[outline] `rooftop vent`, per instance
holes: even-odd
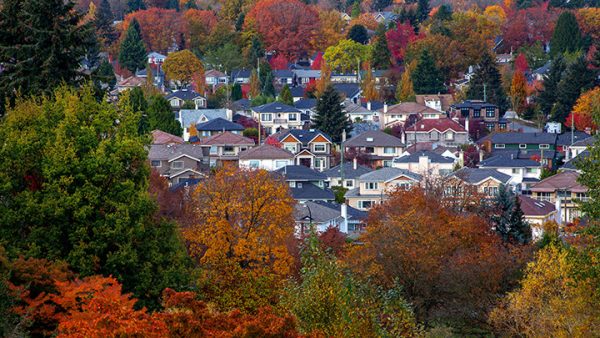
[[[365,139],[367,140],[365,141],[369,142],[373,142],[374,141],[372,137],[369,137]]]

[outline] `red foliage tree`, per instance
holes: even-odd
[[[134,18],[139,22],[141,28],[143,40],[151,51],[156,51],[162,53],[166,53],[175,44],[180,42],[185,34],[186,26],[179,12],[172,9],[150,8],[151,9],[134,12],[127,15],[123,27],[124,31],[128,26],[130,21]]]
[[[330,227],[324,232],[319,235],[319,240],[323,249],[326,250],[330,250],[336,257],[340,257],[340,255],[344,252],[346,241],[346,235],[341,232],[338,228],[334,227]]]
[[[275,146],[281,148],[282,146],[281,142],[275,137],[272,135],[270,136],[268,136],[265,140],[265,144],[267,144]]]
[[[288,69],[288,62],[289,62],[287,58],[281,54],[278,54],[269,61],[270,65],[273,70],[284,70]]]
[[[156,200],[159,208],[156,214],[156,217],[161,218],[165,218],[170,220],[179,221],[184,218],[183,194],[182,190],[173,191],[169,189],[169,185],[167,179],[161,176],[156,170],[152,170],[149,179],[149,192]]]
[[[576,130],[582,131],[591,130],[596,130],[597,127],[591,115],[587,114],[578,114],[574,112],[571,112],[564,123],[565,126],[569,128],[574,125]]]
[[[423,35],[419,35],[415,34],[414,28],[409,22],[403,23],[397,25],[396,29],[391,30],[386,33],[388,48],[393,58],[396,62],[396,64],[400,64],[403,61],[408,44],[413,42],[424,37]]]
[[[523,46],[530,45],[537,41],[544,42],[549,41],[552,35],[557,17],[557,11],[548,8],[547,2],[539,6],[517,11],[509,11],[504,25],[502,29],[503,43],[503,49],[507,51],[512,49],[515,50]]]
[[[526,73],[529,69],[529,66],[526,58],[524,54],[523,53],[519,53],[515,59],[514,62],[514,70],[522,73]]]
[[[313,70],[320,70],[322,66],[323,58],[323,52],[318,52],[317,55],[313,61],[310,68]]]
[[[298,0],[260,0],[250,11],[246,17],[245,23],[246,27],[254,27],[263,38],[266,50],[272,50],[282,54],[292,60],[296,59],[304,53],[311,50],[311,44],[317,32],[320,24],[317,12],[310,7]]]

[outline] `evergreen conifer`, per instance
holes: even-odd
[[[341,98],[339,94],[332,85],[329,85],[320,96],[317,102],[316,111],[317,111],[312,121],[316,129],[318,129],[329,135],[332,139],[334,143],[339,143],[342,139],[342,134],[344,130],[348,133],[352,130],[352,126],[351,122],[342,110],[341,103]]]

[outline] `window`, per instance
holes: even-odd
[[[370,154],[374,153],[374,147],[365,147],[365,152]]]
[[[346,187],[351,188],[353,187],[353,180],[346,180]]]
[[[494,147],[496,149],[505,149],[505,144],[495,144]]]
[[[392,165],[392,161],[390,160],[385,160],[382,163],[384,168],[385,167],[391,167]]]
[[[323,168],[324,166],[324,160],[321,158],[315,158],[314,163],[314,167],[317,168]]]
[[[370,209],[372,206],[372,201],[366,201],[360,200],[362,201],[358,201],[358,208],[361,209]]]
[[[260,161],[256,160],[251,160],[249,163],[250,168],[259,168]]]
[[[484,194],[488,196],[496,196],[498,193],[498,187],[484,187]]]
[[[514,174],[518,174],[520,173],[520,169],[518,168],[512,168],[512,173]]]
[[[431,131],[430,134],[430,139],[434,140],[438,140],[439,138],[439,133],[436,131]]]
[[[284,143],[284,149],[289,151],[293,153],[296,153],[297,147],[298,146],[294,143]]]
[[[519,149],[527,149],[527,144],[519,144]]]
[[[492,123],[488,123],[487,122],[486,127],[489,131],[493,131],[495,129],[495,125]]]
[[[289,183],[289,187],[294,188],[296,187],[296,182],[294,181],[290,181]]]
[[[396,186],[401,189],[405,190],[409,190],[411,188],[411,184],[409,183],[397,183]]]
[[[460,111],[461,111],[461,115],[464,117],[467,117],[469,114],[469,109],[467,108],[461,108]]]
[[[215,155],[217,154],[217,147],[213,145],[213,146],[210,147],[210,154]]]
[[[202,131],[201,134],[204,138],[205,137],[211,136],[210,133],[210,131]]]
[[[223,153],[226,154],[230,154],[234,153],[234,147],[232,146],[224,146],[223,149]]]
[[[487,107],[486,110],[486,117],[490,118],[494,118],[496,114],[495,112],[495,108],[493,107]]]
[[[384,153],[387,154],[394,154],[395,152],[395,147],[384,147]]]
[[[588,195],[586,194],[588,193],[576,193],[576,199],[580,201],[587,202],[589,199]]]
[[[286,160],[277,160],[276,162],[275,160],[275,165],[276,169],[286,166],[288,163],[288,161]]]
[[[481,116],[480,110],[474,110],[473,113],[473,117],[476,118],[480,118]]]
[[[454,133],[450,131],[449,131],[445,133],[445,139],[448,140],[454,140]]]
[[[551,193],[549,192],[538,192],[537,195],[537,199],[543,201],[551,201]]]
[[[154,167],[161,167],[161,161],[159,160],[152,160],[151,162],[151,166]]]
[[[184,162],[182,161],[174,161],[173,163],[172,161],[171,168],[176,169],[182,169],[184,166]]]
[[[272,114],[268,113],[265,113],[261,114],[261,121],[272,121]]]
[[[291,114],[288,114],[288,120],[291,121],[297,121],[297,114],[293,113],[289,113]]]
[[[317,152],[325,152],[326,150],[326,145],[324,144],[314,144],[314,151]]]
[[[539,147],[539,149],[549,149],[549,144],[540,144]]]
[[[170,105],[173,107],[179,107],[179,100],[177,99],[172,100],[170,101]]]
[[[378,188],[378,183],[376,182],[366,182],[365,185],[366,190],[377,190]]]
[[[526,173],[535,173],[533,174],[537,173],[537,168],[526,168]]]

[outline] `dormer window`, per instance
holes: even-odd
[[[495,144],[494,147],[496,149],[505,149],[505,144]]]
[[[519,144],[519,149],[527,149],[527,144]]]
[[[372,142],[375,140],[371,137],[367,137],[366,140],[368,142]]]
[[[549,149],[549,144],[540,144],[539,147],[539,149]]]

